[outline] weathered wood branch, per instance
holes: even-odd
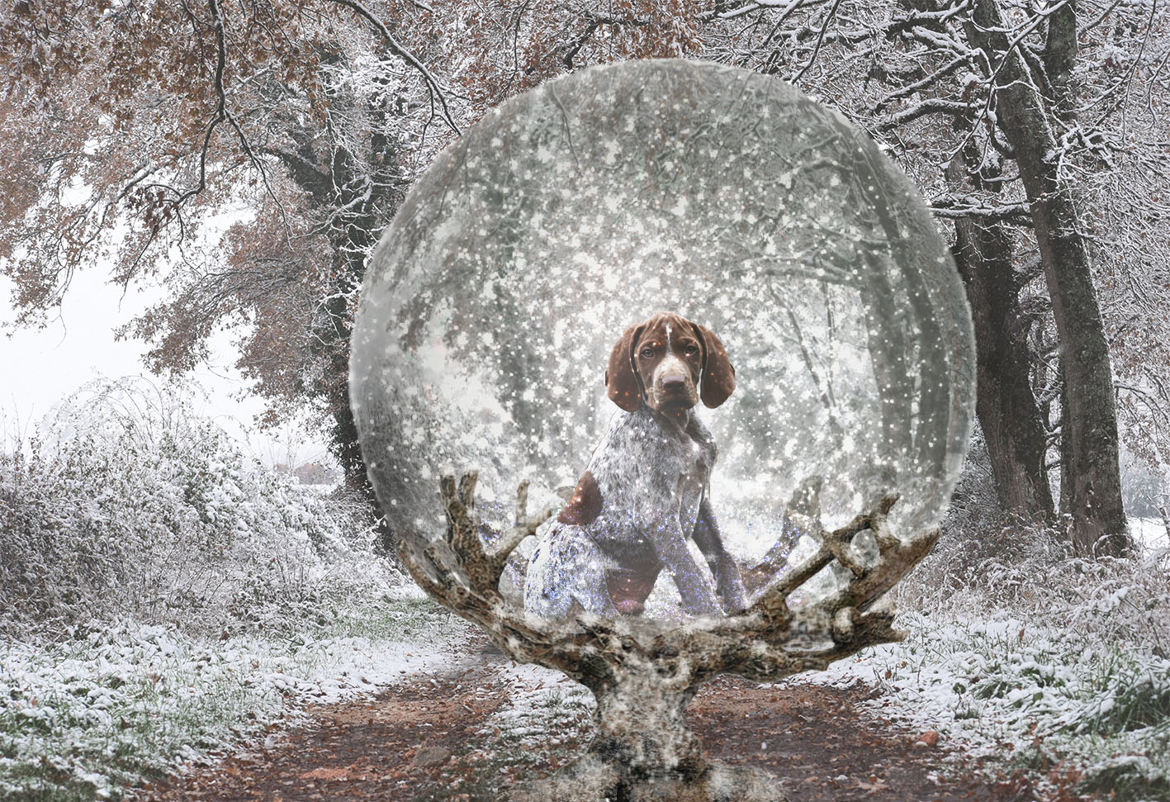
[[[693,618],[680,625],[631,617],[609,620],[583,615],[571,626],[536,619],[503,598],[497,586],[504,565],[515,546],[551,514],[527,515],[527,485],[519,487],[513,527],[500,536],[480,522],[475,508],[476,473],[441,477],[440,494],[448,522],[445,534],[427,542],[412,534],[402,538],[401,559],[417,583],[446,607],[483,627],[495,643],[514,659],[555,668],[588,687],[598,699],[597,735],[581,765],[513,798],[534,800],[589,781],[591,789],[575,798],[642,797],[638,794],[683,792],[698,800],[780,800],[757,775],[744,775],[708,762],[696,737],[685,727],[684,708],[703,681],[722,673],[735,673],[756,680],[774,681],[801,671],[821,669],[870,645],[900,640],[891,612],[868,609],[928,552],[939,536],[936,529],[904,540],[890,532],[886,520],[899,496],[889,493],[841,528],[825,531],[814,513],[801,520],[818,521],[810,534],[821,541],[816,552],[779,577],[742,616]],[[836,560],[853,575],[844,587],[790,609],[787,597]],[[871,533],[879,555],[870,565],[852,548],[854,538],[864,532]],[[485,540],[493,539],[499,544],[489,552]]]
[[[513,527],[501,534],[479,520],[474,508],[474,493],[479,474],[473,472],[461,476],[457,489],[453,475],[441,477],[440,491],[448,521],[446,541],[468,581],[469,586],[477,592],[498,595],[498,582],[510,555],[523,539],[533,534],[539,526],[554,513],[548,508],[530,518],[526,512],[528,483],[522,483],[518,489]],[[489,554],[484,543],[485,534],[498,542]]]
[[[886,518],[899,497],[895,493],[884,496],[872,510],[859,515],[843,527],[820,533],[821,547],[771,586],[742,617],[695,622],[690,628],[663,633],[657,640],[659,650],[691,655],[696,675],[734,673],[758,680],[774,680],[800,671],[822,668],[867,646],[900,640],[902,636],[892,628],[892,614],[867,610],[931,550],[939,535],[938,529],[921,532],[906,542],[889,531]],[[843,554],[853,577],[846,586],[822,599],[802,605],[794,611],[788,605],[789,595]],[[870,530],[879,551],[875,564],[867,566],[847,551],[855,536]]]
[[[844,526],[828,531],[818,526],[807,533],[821,541],[818,550],[785,573],[762,593],[742,616],[696,619],[686,625],[662,632],[662,623],[635,618],[610,621],[582,615],[571,635],[564,628],[533,620],[505,602],[497,587],[502,569],[514,547],[548,517],[547,511],[530,518],[525,512],[527,486],[518,491],[515,527],[499,537],[500,545],[489,553],[482,534],[492,531],[478,520],[473,499],[478,475],[469,472],[456,481],[452,475],[441,478],[440,488],[448,523],[445,537],[420,547],[414,542],[404,548],[403,560],[417,582],[440,601],[492,631],[506,631],[535,639],[535,650],[520,642],[503,647],[517,659],[542,661],[556,654],[557,661],[579,658],[585,644],[620,655],[636,652],[648,655],[702,651],[709,654],[705,666],[745,666],[744,643],[755,641],[750,675],[774,675],[815,668],[872,643],[896,638],[885,615],[864,612],[930,550],[938,536],[937,529],[904,542],[888,530],[887,517],[899,496],[890,493]],[[835,560],[848,568],[853,577],[844,588],[819,601],[803,604],[796,613],[789,609],[788,597]],[[878,550],[877,560],[870,566],[851,548],[855,535],[871,531]],[[795,657],[775,651],[807,643],[815,636],[825,641],[823,647],[799,646]],[[771,669],[761,667],[766,662],[776,663]]]

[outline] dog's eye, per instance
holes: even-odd
[[[654,356],[654,349],[648,346],[642,348],[640,352],[640,356],[644,358],[650,358]]]
[[[688,343],[683,348],[684,352],[688,355],[695,355],[699,353],[699,347],[694,343]]]

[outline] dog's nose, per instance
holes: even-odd
[[[679,389],[683,388],[686,384],[686,377],[680,374],[672,374],[663,377],[661,383],[664,390]]]

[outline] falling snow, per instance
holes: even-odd
[[[731,549],[744,560],[763,554],[776,540],[786,500],[803,480],[822,477],[821,513],[827,527],[841,525],[890,489],[903,493],[892,523],[904,535],[933,524],[942,512],[966,445],[973,383],[969,317],[959,279],[907,181],[843,119],[776,81],[712,65],[667,66],[661,61],[623,70],[602,67],[546,85],[507,103],[443,154],[418,182],[373,258],[354,335],[353,398],[367,453],[382,466],[373,476],[382,496],[403,502],[391,511],[396,529],[428,540],[443,531],[443,516],[435,494],[439,474],[478,470],[480,493],[504,501],[529,480],[530,509],[563,504],[556,489],[574,485],[614,411],[601,382],[609,351],[624,328],[663,309],[677,312],[718,332],[737,370],[737,390],[728,403],[703,415],[721,448],[710,491]],[[499,160],[496,142],[523,143],[531,159]],[[504,503],[479,509],[490,524],[508,525],[513,511]],[[422,385],[426,392],[410,396],[403,388]]]

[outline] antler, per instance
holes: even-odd
[[[440,490],[447,518],[446,537],[423,545],[404,537],[402,560],[418,584],[457,613],[483,626],[503,650],[518,660],[550,664],[581,680],[580,667],[571,668],[589,652],[618,656],[636,653],[655,658],[687,654],[696,679],[727,671],[758,679],[774,679],[803,670],[819,668],[872,644],[901,640],[888,612],[870,612],[868,608],[928,553],[938,538],[938,529],[920,533],[906,542],[890,532],[886,520],[899,495],[886,494],[869,510],[838,529],[808,532],[821,541],[816,552],[772,582],[744,614],[728,618],[692,619],[686,627],[662,631],[662,623],[630,618],[610,621],[582,615],[577,632],[527,616],[504,600],[497,585],[511,551],[553,513],[547,509],[532,517],[526,513],[528,483],[518,487],[514,525],[501,535],[478,519],[474,501],[477,473],[463,474],[457,485],[453,476],[442,476]],[[835,559],[853,575],[848,584],[823,598],[790,610],[788,597]],[[871,531],[879,553],[875,563],[867,566],[851,549],[853,538],[863,531]],[[490,552],[485,545],[485,536],[498,544]]]
[[[539,526],[552,515],[552,509],[546,509],[536,516],[529,517],[526,511],[529,482],[525,481],[518,487],[514,526],[501,535],[489,526],[479,521],[474,508],[474,490],[479,476],[473,471],[461,477],[456,491],[454,476],[442,476],[440,487],[448,522],[446,541],[468,581],[470,587],[481,593],[498,593],[498,583],[509,556],[524,538],[534,533]],[[484,547],[484,535],[497,543],[490,554]]]
[[[685,626],[663,631],[663,622],[629,618],[607,620],[582,614],[575,629],[529,616],[501,596],[498,581],[511,550],[553,513],[549,509],[528,517],[526,483],[518,489],[514,526],[500,535],[479,521],[474,504],[476,473],[442,477],[439,487],[448,523],[443,538],[426,542],[413,535],[401,538],[401,559],[417,583],[448,608],[483,627],[497,645],[517,661],[538,663],[561,671],[587,686],[597,698],[597,734],[582,761],[514,799],[546,799],[572,792],[574,798],[609,799],[613,788],[654,786],[658,798],[677,798],[669,782],[698,798],[777,799],[774,789],[749,794],[760,778],[707,762],[698,739],[687,728],[683,711],[700,683],[719,673],[737,673],[756,680],[774,680],[805,670],[820,669],[867,646],[902,639],[892,627],[892,614],[868,609],[929,551],[939,536],[937,529],[903,540],[889,531],[886,518],[899,496],[887,494],[873,508],[839,529],[827,531],[810,515],[821,541],[817,551],[771,584],[744,614],[728,618],[692,619]],[[835,560],[853,575],[846,585],[824,598],[790,609],[787,597]],[[871,566],[852,553],[852,540],[861,532],[871,531],[879,553]],[[710,785],[705,796],[695,794],[696,783]],[[498,544],[489,552],[485,538]]]
[[[823,531],[820,516],[820,494],[823,484],[822,476],[813,475],[800,482],[785,507],[780,526],[780,533],[775,543],[763,557],[754,565],[743,568],[742,575],[745,588],[752,597],[772,583],[787,563],[789,549],[799,533],[819,533]]]
[[[742,617],[698,622],[688,631],[662,633],[658,640],[659,648],[700,653],[695,676],[708,676],[729,671],[760,680],[771,680],[804,670],[820,669],[867,646],[901,640],[902,634],[892,628],[892,613],[868,609],[928,553],[939,537],[939,529],[922,532],[905,541],[889,532],[887,516],[900,496],[888,493],[873,508],[837,530],[819,530],[820,545],[816,552],[786,573],[757,599]],[[835,559],[853,574],[848,584],[824,598],[801,606],[795,612],[789,608],[788,597]],[[875,564],[866,566],[850,549],[854,537],[867,530],[872,533],[879,552]]]
[[[424,541],[416,536],[401,537],[400,558],[416,583],[442,604],[463,617],[480,625],[500,648],[519,662],[534,662],[560,669],[572,677],[581,679],[579,643],[567,637],[561,628],[528,617],[504,600],[497,586],[509,556],[519,543],[554,514],[549,507],[530,517],[527,513],[527,481],[519,485],[513,526],[501,534],[480,521],[475,509],[474,495],[478,474],[471,472],[461,476],[457,485],[454,476],[441,476],[440,493],[447,519],[447,529],[442,539]],[[494,541],[497,545],[490,552],[485,546],[485,539]]]

